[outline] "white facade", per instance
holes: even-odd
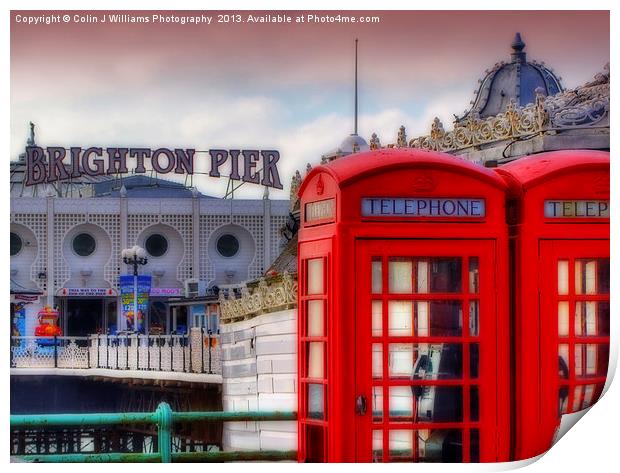
[[[243,412],[248,411],[297,411],[297,313],[296,309],[289,309],[260,315],[247,320],[222,325],[221,337],[222,349],[223,406],[225,411]],[[229,422],[224,424],[222,442],[224,451],[281,450],[297,450],[297,421],[262,421],[260,422]]]
[[[168,247],[160,256],[148,255],[148,263],[140,269],[140,274],[151,274],[154,288],[175,289],[182,295],[187,281],[200,281],[202,286],[235,284],[260,276],[280,252],[281,238],[279,230],[288,217],[289,202],[282,200],[244,200],[204,198],[194,192],[193,197],[164,198],[114,197],[64,198],[55,196],[41,197],[12,197],[10,229],[20,240],[19,251],[11,250],[11,284],[21,290],[41,290],[44,296],[26,306],[26,335],[32,335],[36,324],[36,314],[43,305],[58,305],[59,298],[77,296],[77,290],[84,288],[83,297],[94,297],[96,290],[107,290],[105,297],[111,301],[118,297],[120,274],[131,274],[132,268],[122,262],[121,251],[134,245],[145,247],[148,237],[157,233],[165,238]],[[94,247],[86,257],[75,252],[73,242],[76,235],[89,234],[94,241]],[[223,256],[216,245],[222,235],[232,235],[239,245],[233,256]]]

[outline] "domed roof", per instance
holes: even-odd
[[[370,148],[366,140],[355,133],[353,133],[345,138],[338,147],[322,155],[322,164],[329,162],[342,157],[361,152],[368,151]]]
[[[563,91],[559,78],[548,68],[544,64],[534,61],[530,62],[526,61],[525,45],[518,31],[511,45],[512,50],[510,63],[503,62],[498,63],[490,70],[486,70],[486,76],[480,82],[480,86],[472,103],[472,108],[462,117],[456,119],[460,122],[472,114],[482,118],[493,116],[505,111],[510,101],[514,100],[515,104],[522,107],[535,102],[537,91],[547,96],[556,94]]]
[[[342,141],[338,149],[344,154],[351,154],[359,152],[367,151],[369,150],[369,146],[365,139],[356,134],[351,134]]]

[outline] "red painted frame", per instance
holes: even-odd
[[[329,261],[327,279],[327,327],[326,392],[325,449],[321,458],[309,451],[304,427],[308,425],[303,376],[299,378],[299,461],[322,458],[330,462],[354,462],[357,458],[354,430],[356,419],[355,411],[357,358],[355,345],[356,315],[356,274],[360,271],[357,263],[356,242],[363,240],[437,240],[437,249],[444,247],[440,240],[487,240],[495,243],[495,308],[497,349],[493,356],[499,365],[507,368],[497,370],[497,413],[492,450],[484,454],[487,461],[506,461],[510,459],[511,442],[509,425],[511,398],[509,359],[510,342],[508,312],[508,237],[505,219],[505,182],[494,172],[452,156],[419,150],[391,149],[353,155],[313,169],[304,180],[299,192],[301,203],[301,223],[298,251],[299,279],[299,335],[305,330],[305,310],[302,302],[306,280],[304,265],[308,259],[324,256]],[[486,213],[484,219],[452,218],[366,218],[361,216],[361,199],[366,197],[388,197],[484,198],[486,203]],[[323,224],[304,225],[305,203],[335,198],[336,208],[334,219]],[[301,374],[306,361],[300,337],[298,362]]]
[[[575,351],[576,345],[596,344],[598,346],[609,347],[609,334],[596,336],[576,335],[574,320],[576,303],[588,301],[609,302],[610,294],[589,294],[577,295],[575,289],[575,260],[590,258],[602,259],[609,258],[609,242],[604,240],[579,240],[579,247],[575,248],[575,242],[563,240],[543,240],[541,244],[541,262],[546,269],[547,278],[543,280],[541,296],[541,312],[550,316],[541,318],[541,332],[551,334],[541,339],[541,348],[544,353],[558,353],[559,343],[569,346],[569,377],[565,380],[558,378],[558,365],[555,359],[549,357],[541,362],[542,378],[552,381],[544,384],[542,395],[543,400],[555,398],[557,403],[560,386],[568,387],[567,413],[576,412],[582,409],[585,393],[585,386],[596,384],[592,404],[596,402],[606,381],[606,376],[576,376],[575,361]],[[558,304],[560,300],[568,302],[568,336],[559,337],[557,316],[551,317],[558,312]],[[566,295],[558,295],[558,260],[568,260],[568,290]],[[543,411],[543,418],[547,418],[546,423],[553,424],[556,418],[552,409]],[[579,407],[574,409],[574,395],[577,387],[581,387]],[[597,367],[607,372],[608,364],[608,360],[597,360]]]
[[[545,242],[561,242],[570,255],[599,254],[601,242],[609,250],[609,219],[544,218],[544,200],[609,200],[609,153],[593,151],[558,151],[520,159],[496,169],[509,185],[509,197],[511,245],[514,300],[513,308],[515,343],[514,353],[516,410],[515,415],[515,459],[525,459],[544,453],[552,446],[554,436],[560,421],[557,408],[558,400],[557,306],[551,313],[549,308],[540,305],[539,300],[550,300],[553,291],[548,282],[558,273],[552,270],[553,263]],[[554,323],[543,323],[549,317]]]
[[[356,302],[356,392],[371,400],[373,386],[381,386],[383,390],[382,422],[373,422],[372,412],[356,417],[356,461],[371,462],[372,430],[383,429],[383,462],[389,461],[389,447],[388,428],[409,430],[424,429],[461,429],[463,462],[470,462],[470,430],[477,429],[480,433],[479,449],[480,461],[487,462],[497,461],[497,454],[495,450],[497,418],[497,360],[495,356],[497,339],[495,312],[495,242],[491,240],[360,240],[357,244],[356,288],[358,288]],[[387,258],[396,255],[400,257],[462,257],[461,291],[448,293],[390,294],[388,290]],[[449,343],[462,345],[462,378],[429,380],[390,380],[388,374],[388,347],[390,343]],[[445,300],[462,301],[462,334],[458,336],[388,336],[388,304],[389,300]],[[447,386],[462,387],[462,421],[446,422],[400,422],[390,419],[388,402],[390,386]],[[370,264],[375,257],[381,257],[383,265],[382,293],[371,294]],[[382,337],[371,336],[371,304],[374,299],[383,301]],[[372,363],[371,348],[373,343],[381,343],[383,347],[383,359],[382,378],[378,381],[372,379],[371,372]],[[471,257],[479,258],[480,287],[477,293],[469,292],[469,261]],[[469,335],[469,301],[479,301],[479,335]],[[470,378],[470,343],[477,343],[480,351],[478,377]],[[479,421],[470,420],[470,385],[479,388]]]

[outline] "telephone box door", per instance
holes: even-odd
[[[543,266],[541,286],[541,352],[545,354],[542,358],[543,396],[543,415],[549,420],[545,423],[548,428],[556,428],[559,415],[579,411],[588,407],[599,398],[606,380],[609,356],[610,294],[610,277],[609,240],[542,240],[540,244],[541,261]]]
[[[460,462],[498,461],[497,399],[499,394],[498,372],[507,373],[510,366],[498,366],[497,347],[495,244],[494,240],[361,240],[356,243],[356,447],[357,461]]]

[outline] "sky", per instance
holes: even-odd
[[[278,149],[281,154],[279,169],[285,190],[271,192],[271,198],[288,198],[289,181],[295,170],[319,163],[321,155],[333,149],[353,131],[354,40],[359,38],[359,134],[367,139],[376,131],[383,144],[395,141],[399,126],[406,125],[408,137],[426,134],[437,115],[450,130],[453,114],[462,114],[472,100],[478,79],[498,61],[509,60],[510,44],[517,30],[522,34],[528,58],[543,61],[559,75],[566,89],[588,82],[609,60],[609,12],[560,11],[512,12],[465,11],[345,12],[349,15],[379,16],[379,23],[353,24],[294,22],[303,12],[285,12],[294,19],[291,24],[216,23],[218,12],[161,12],[165,15],[204,15],[214,17],[211,25],[100,23],[106,12],[94,12],[99,22],[29,25],[16,22],[17,15],[39,16],[43,13],[13,11],[11,15],[11,160],[23,151],[30,121],[37,125],[37,144],[44,146],[117,146],[213,149]],[[226,180],[199,176],[193,181],[202,193],[223,196]],[[237,191],[236,197],[261,197],[264,189],[248,183]],[[205,161],[197,160],[198,170],[208,169]],[[155,12],[129,12],[149,16]],[[252,12],[241,12],[244,20]]]

